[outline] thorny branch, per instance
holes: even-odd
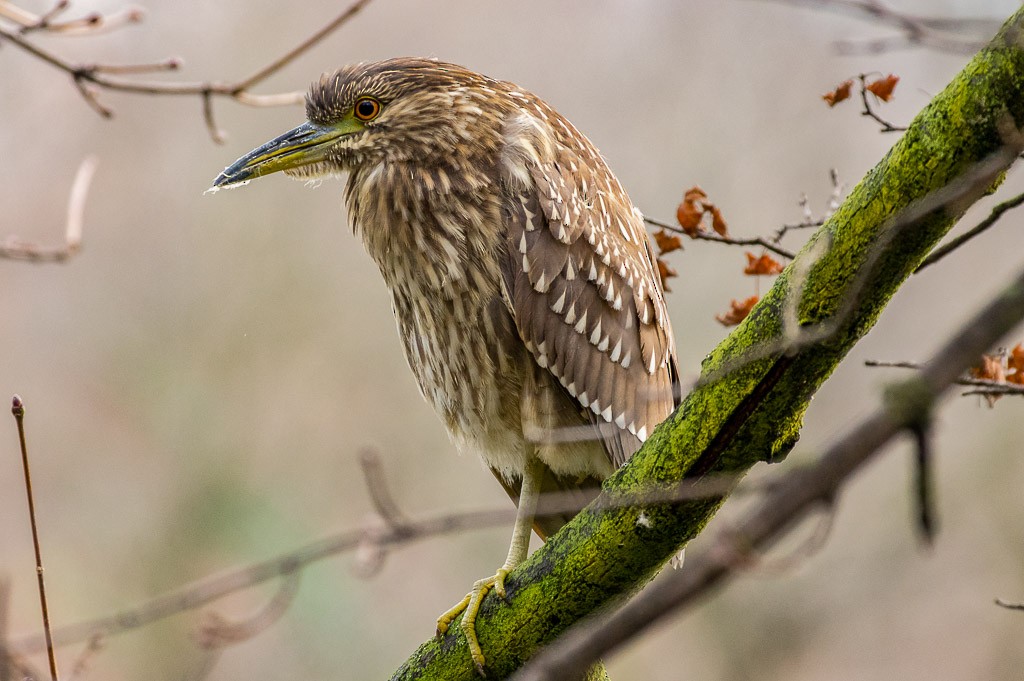
[[[139,94],[196,96],[200,98],[206,123],[212,138],[218,142],[223,142],[223,134],[215,123],[210,99],[215,96],[227,97],[248,106],[275,106],[302,103],[302,94],[297,92],[263,95],[252,94],[250,90],[282,68],[349,21],[372,0],[356,0],[338,15],[290,51],[244,78],[231,82],[210,81],[198,82],[174,82],[139,80],[124,76],[152,70],[170,70],[178,68],[180,61],[172,58],[152,65],[114,66],[70,62],[30,41],[24,34],[44,24],[42,16],[31,23],[14,18],[19,12],[29,15],[22,10],[17,10],[8,2],[0,2],[0,17],[13,20],[21,28],[12,29],[0,25],[0,44],[6,41],[69,75],[89,105],[106,118],[113,112],[98,101],[95,88]]]
[[[796,522],[822,503],[831,504],[851,476],[903,431],[918,427],[950,384],[955,383],[972,361],[1024,318],[1024,270],[1007,289],[974,316],[925,365],[920,374],[887,390],[883,405],[834,443],[815,464],[788,472],[740,521],[719,532],[706,551],[690,554],[683,569],[654,584],[615,613],[578,624],[533,659],[513,677],[514,681],[551,681],[578,678],[587,667],[670,614],[675,613],[736,576],[736,557],[754,549],[762,551],[777,543]]]

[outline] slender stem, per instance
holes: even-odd
[[[28,505],[35,557],[39,592],[45,637],[46,637],[49,667],[52,681],[57,681],[58,676],[47,603],[44,580],[44,570],[42,562],[31,480],[24,425],[24,406],[20,396],[14,395],[12,402],[12,413],[16,421],[18,431]]]
[[[237,91],[243,91],[264,80],[313,46],[339,27],[348,21],[368,4],[371,0],[357,0],[333,20],[318,30],[311,36],[294,48],[269,64],[236,84]]]
[[[914,272],[918,273],[923,269],[941,259],[970,240],[983,232],[996,223],[1003,214],[1009,210],[1024,204],[1024,192],[1014,197],[996,205],[991,211],[989,215],[974,227],[946,244],[936,249],[924,259]]]
[[[689,233],[679,227],[666,222],[644,216],[644,220],[647,224],[676,233],[685,234],[696,240],[710,241],[727,245],[740,246],[759,246],[789,260],[795,259],[795,254],[761,237],[739,239],[730,237],[722,237],[716,233],[704,232]]]

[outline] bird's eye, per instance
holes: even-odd
[[[380,102],[370,97],[363,97],[356,101],[353,109],[354,115],[359,121],[370,121],[378,116],[382,108]]]

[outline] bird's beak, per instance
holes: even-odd
[[[211,190],[242,184],[259,177],[273,173],[321,162],[328,158],[328,152],[335,140],[353,131],[340,127],[319,125],[307,122],[268,142],[250,152],[236,161],[215,178]]]

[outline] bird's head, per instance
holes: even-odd
[[[505,85],[455,65],[426,59],[400,58],[345,67],[324,75],[311,86],[306,98],[307,122],[258,147],[225,169],[214,181],[213,188],[227,187],[280,171],[303,179],[348,171],[367,164],[388,161],[415,161],[429,164],[431,159],[485,152],[498,148],[501,122],[507,112],[499,92]]]

